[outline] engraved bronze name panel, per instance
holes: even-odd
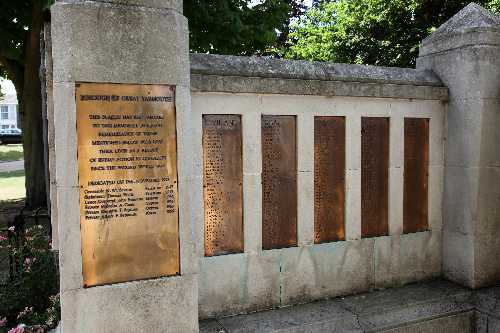
[[[297,171],[296,148],[296,116],[278,116],[264,115],[262,119],[262,231],[262,249],[271,249],[297,246]]]
[[[210,256],[242,252],[244,248],[243,225],[243,178],[241,117],[237,115],[203,115],[203,122],[204,184],[204,204],[205,210],[204,215],[205,237],[205,256]]]
[[[362,144],[361,173],[361,209],[362,231],[362,237],[370,237],[388,235],[388,186],[389,164],[389,119],[377,117],[362,117],[361,144]]]
[[[320,243],[343,240],[345,239],[345,223],[344,219],[345,213],[345,123],[345,117],[315,117],[314,126],[314,225],[315,243]]]
[[[428,230],[428,178],[429,156],[429,120],[421,118],[405,118],[404,125],[404,184],[403,229],[404,233],[410,233]]]
[[[78,83],[76,87],[77,132],[78,146],[78,169],[80,193],[80,215],[83,270],[83,282],[86,287],[98,285],[180,274],[179,249],[177,172],[176,148],[175,87],[166,85]]]

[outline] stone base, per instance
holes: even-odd
[[[425,332],[443,332],[466,333],[470,332],[493,333],[500,333],[500,286],[476,291],[472,291],[447,281],[432,281],[432,282],[413,284],[403,287],[300,305],[245,315],[200,321],[200,333],[277,332],[381,332],[402,333]]]
[[[61,294],[62,314],[62,324],[61,331],[66,333],[77,332],[83,333],[116,332],[198,332],[197,276],[193,275],[183,276],[125,283],[66,291]]]

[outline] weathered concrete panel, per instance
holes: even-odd
[[[483,102],[477,99],[458,99],[456,100],[451,100],[448,106],[449,111],[447,115],[447,134],[445,161],[446,167],[478,167],[480,162],[480,154],[481,150],[477,148],[481,146],[481,116],[478,117],[477,110]]]
[[[199,284],[199,317],[204,318],[267,309],[271,308],[280,304],[280,271],[279,254],[272,251],[267,251],[259,255],[236,254],[216,257],[208,257],[203,259],[200,267]]]
[[[441,252],[442,236],[440,231],[432,231],[430,232],[422,232],[402,235],[400,241],[400,259],[399,274],[403,284],[425,280],[425,279],[436,278],[441,275],[442,263],[441,255],[435,255]]]
[[[474,232],[475,241],[474,252],[475,271],[474,272],[476,285],[481,286],[493,285],[499,283],[500,279],[500,176],[500,165],[496,167],[483,168],[479,177],[478,210],[477,219]]]
[[[415,282],[440,276],[441,272],[441,257],[434,254],[441,252],[441,233],[438,231],[427,231],[417,233],[375,238],[374,269],[374,284],[375,288],[383,288]]]
[[[401,285],[400,266],[400,247],[401,239],[399,235],[394,235],[392,236],[378,237],[374,239],[375,243],[374,256],[374,288],[378,289],[397,286]]]
[[[198,332],[198,320],[196,311],[191,310],[197,308],[197,283],[195,275],[185,275],[181,277],[159,279],[125,283],[91,288],[64,291],[61,295],[62,315],[62,326],[65,332],[170,332],[174,333],[181,332]],[[171,320],[182,314],[183,318],[178,320]]]
[[[366,240],[328,243],[298,248],[283,249],[281,255],[281,278],[282,282],[281,293],[281,299],[283,304],[301,303],[310,300],[319,299],[368,291],[372,286],[373,239]]]
[[[64,218],[64,227],[61,223],[59,230],[59,260],[60,282],[60,291],[63,292],[69,290],[80,288],[83,286],[81,251],[80,220],[79,197],[79,188],[58,188],[58,196],[65,199],[60,201],[64,204],[58,205],[58,215]]]
[[[57,157],[55,173],[56,187],[78,187],[77,156],[76,117],[75,90],[73,83],[54,83],[53,87],[54,101],[54,125],[56,129],[55,138],[55,153]]]
[[[481,139],[480,160],[479,165],[483,167],[500,167],[500,149],[497,148],[500,143],[500,132],[498,129],[498,124],[500,124],[500,98],[494,99],[486,99],[481,101],[483,112],[481,118]],[[500,82],[499,84],[499,90],[500,88]]]
[[[53,72],[54,82],[69,82],[73,81],[92,82],[136,83],[157,83],[189,85],[189,73],[188,44],[187,40],[188,30],[186,18],[174,11],[160,11],[143,7],[113,6],[103,2],[87,2],[67,3],[57,2],[52,8],[52,22],[65,22],[64,25],[52,24],[53,50],[54,63]]]
[[[481,99],[486,98],[500,98],[500,92],[497,81],[500,74],[500,65],[497,58],[499,45],[485,44],[481,44],[479,38],[473,43],[460,47],[454,46],[444,52],[420,56],[417,60],[417,68],[425,68],[433,70],[450,90],[449,94],[450,102],[477,98]],[[497,34],[499,39],[500,41],[500,34]]]

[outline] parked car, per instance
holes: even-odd
[[[16,128],[13,128],[9,129],[0,129],[0,144],[17,144],[22,143],[22,132],[20,129]]]

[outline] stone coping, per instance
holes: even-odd
[[[191,74],[271,78],[331,81],[339,81],[373,83],[394,84],[443,87],[443,83],[432,71],[407,68],[388,67],[348,64],[342,64],[327,62],[317,62],[294,60],[287,60],[264,57],[249,57],[207,54],[190,54]]]
[[[177,0],[56,0],[57,2],[64,3],[80,3],[87,2],[91,1],[95,3],[102,3],[112,5],[132,6],[156,9],[170,9],[178,11],[181,14],[183,10],[183,1]]]
[[[429,36],[422,41],[418,56],[422,57],[433,54],[437,54],[458,48],[471,47],[485,47],[492,46],[497,47],[500,43],[500,16],[494,14],[475,3],[471,3],[442,25]]]
[[[446,101],[448,97],[448,90],[432,71],[403,68],[396,68],[328,63],[285,60],[260,57],[246,57],[200,54],[190,54],[191,68],[191,92],[215,92],[304,95],[396,98],[411,99],[441,100]]]
[[[435,100],[448,101],[448,89],[444,87],[391,84],[333,81],[311,80],[252,77],[209,75],[191,74],[191,92],[198,92],[250,93],[265,94],[305,95],[326,96],[366,97],[381,98],[415,99],[428,100]]]
[[[479,332],[500,332],[500,286],[474,291],[444,280],[438,280],[429,282],[411,284],[403,287],[389,289],[368,293],[338,298],[243,315],[200,321],[200,333],[268,332],[369,332],[387,331],[394,332],[409,332],[433,331],[446,332],[471,332],[475,329]]]

